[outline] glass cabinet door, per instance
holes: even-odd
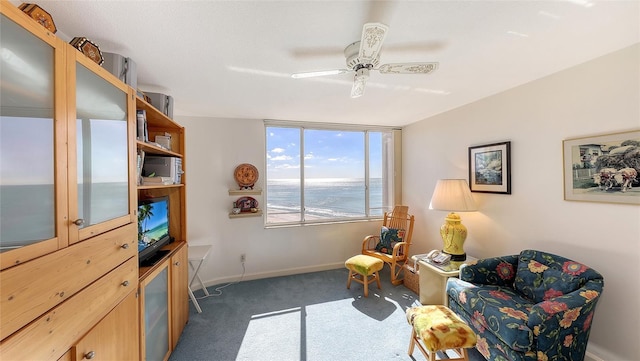
[[[132,209],[131,205],[129,141],[129,103],[132,98],[124,85],[115,84],[105,79],[89,69],[87,65],[79,61],[75,63],[75,117],[69,122],[75,136],[74,151],[70,150],[70,181],[75,182],[75,186],[70,186],[70,195],[74,202],[70,206],[71,225],[70,243],[75,242],[131,222]],[[78,53],[73,55],[84,56]]]
[[[66,187],[65,175],[55,172],[55,167],[66,167],[64,103],[64,92],[56,93],[64,77],[64,43],[46,31],[28,31],[23,20],[12,16],[11,10],[4,7],[0,20],[0,152],[0,265],[3,269],[67,245],[67,231],[64,227],[64,219],[67,212],[66,197],[60,196]]]
[[[143,302],[142,309],[144,320],[144,343],[143,347],[144,353],[144,360],[164,360],[170,351],[169,342],[169,294],[168,290],[169,286],[169,273],[168,264],[165,262],[156,276],[150,275],[151,280],[146,280],[141,283],[141,288],[143,288]]]

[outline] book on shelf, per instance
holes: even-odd
[[[148,130],[147,125],[146,110],[142,109],[138,109],[136,112],[137,126],[137,140],[148,142]]]
[[[145,185],[170,185],[174,184],[173,180],[171,177],[167,177],[155,176],[153,177],[142,177],[142,184]]]
[[[139,149],[137,152],[137,175],[136,179],[137,181],[137,185],[141,185],[143,184],[142,175],[142,171],[144,163],[145,154],[144,150]]]

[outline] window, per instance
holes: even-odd
[[[266,135],[266,225],[309,223],[352,220],[382,217],[384,211],[391,209],[394,203],[394,133],[399,132],[389,128],[373,128],[349,126],[329,126],[321,124],[267,121],[265,125]]]

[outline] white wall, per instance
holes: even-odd
[[[262,120],[195,118],[181,117],[176,120],[185,127],[186,137],[187,226],[189,244],[210,244],[214,247],[199,273],[207,286],[238,280],[243,271],[240,262],[240,254],[246,254],[246,273],[244,279],[250,279],[344,267],[344,260],[360,252],[361,242],[365,235],[379,232],[380,222],[363,222],[334,225],[320,225],[265,229],[262,217],[241,218],[229,219],[232,202],[240,196],[229,196],[228,189],[238,189],[233,177],[233,171],[239,163],[253,163],[260,172],[258,187],[265,189],[265,146],[264,125]],[[253,196],[264,208],[264,193],[260,196]]]
[[[414,253],[442,247],[438,232],[446,212],[428,210],[428,204],[437,178],[468,178],[468,147],[504,141],[512,141],[512,195],[474,193],[480,212],[460,214],[469,233],[465,246],[466,252],[478,258],[517,253],[521,250],[531,248],[552,252],[584,263],[603,273],[605,280],[604,291],[593,321],[588,351],[608,361],[637,360],[640,350],[640,262],[640,210],[639,206],[563,201],[562,139],[640,128],[640,45],[636,45],[508,91],[407,126],[403,131],[404,201],[415,212]]]

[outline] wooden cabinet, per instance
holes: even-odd
[[[122,300],[130,294],[135,292],[137,273],[137,259],[135,256],[89,285],[80,292],[46,312],[0,342],[0,360],[54,360],[59,358],[79,340],[85,334],[112,310]],[[127,323],[120,326],[127,327]],[[110,347],[118,347],[116,344]]]
[[[144,355],[145,347],[163,341],[163,335],[145,344],[145,325],[139,307],[142,302],[134,297],[140,292],[148,301],[153,292],[146,287],[157,277],[167,276],[163,283],[166,294],[165,330],[167,347],[163,359],[168,357],[188,319],[186,240],[186,175],[182,175],[181,183],[164,186],[137,186],[137,153],[143,150],[146,154],[180,158],[184,170],[184,128],[135,95],[135,91],[5,0],[0,0],[0,22],[2,65],[0,76],[0,161],[3,173],[0,182],[0,320],[0,360],[77,360],[94,350],[97,359],[130,359],[130,354]],[[138,267],[137,207],[139,198],[169,196],[170,234],[175,241],[168,246],[169,254],[157,267]],[[136,109],[146,110],[149,137],[170,134],[171,151],[136,139]]]
[[[188,270],[188,249],[185,242],[169,244],[164,250],[170,251],[165,258],[153,266],[141,268],[140,293],[139,301],[140,305],[140,360],[162,360],[167,359],[170,353],[175,347],[180,336],[188,320],[189,311],[187,294]]]
[[[73,349],[73,353],[76,361],[85,360],[103,361],[122,360],[136,360],[138,357],[138,306],[135,292],[132,292],[111,312],[103,319],[86,335],[79,341]]]
[[[3,172],[0,187],[2,206],[0,214],[0,268],[4,269],[65,247],[68,243],[67,213],[68,207],[66,192],[67,184],[66,172],[57,172],[56,169],[66,169],[67,163],[66,139],[65,56],[67,45],[9,3],[2,1],[0,8],[0,23],[2,63],[0,95],[0,120],[2,124],[0,151]]]
[[[169,259],[165,259],[154,266],[152,271],[147,274],[140,282],[140,295],[139,299],[140,315],[140,360],[166,360],[171,351],[170,334],[170,326],[169,269]]]
[[[137,203],[135,188],[135,121],[135,102],[133,90],[78,51],[70,49],[67,53],[67,66],[68,82],[76,85],[67,88],[68,116],[67,135],[69,147],[68,153],[69,209],[69,242],[74,243],[126,224],[138,222],[135,214]]]
[[[3,178],[0,187],[0,196],[3,200],[0,223],[0,268],[5,269],[80,241],[136,221],[134,212],[136,204],[135,192],[134,121],[135,103],[133,90],[79,52],[50,33],[11,4],[3,0],[1,20],[3,64],[1,75],[0,116],[3,131],[0,146],[3,168]]]
[[[172,348],[175,348],[182,332],[188,321],[189,312],[188,285],[188,248],[185,244],[175,252],[171,259],[171,270],[170,274],[171,280],[171,297],[172,319]]]
[[[0,75],[0,120],[2,127],[0,154],[3,171],[0,187],[2,206],[0,215],[0,360],[54,360],[74,357],[68,351],[102,320],[121,330],[131,327],[131,320],[125,320],[118,311],[110,312],[125,299],[135,298],[138,282],[135,163],[135,92],[106,71],[40,25],[6,0],[0,0],[0,21],[2,64]],[[114,352],[122,345],[101,341],[100,349]],[[134,309],[127,307],[127,315],[137,314],[137,304]],[[132,338],[137,353],[138,337]]]

